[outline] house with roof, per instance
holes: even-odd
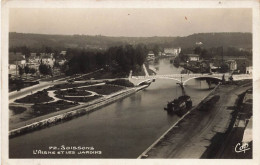
[[[67,52],[68,51],[61,51],[60,54],[61,55],[65,56]]]
[[[228,60],[224,62],[229,66],[229,70],[232,71],[238,70],[237,69],[237,62],[234,60]]]
[[[14,75],[18,74],[17,73],[18,67],[24,67],[26,64],[25,54],[24,56],[22,53],[18,52],[19,53],[10,52],[9,55],[9,63],[8,67],[9,71],[9,74]]]
[[[66,59],[64,57],[60,56],[59,56],[55,59],[55,63],[56,62],[61,66],[62,64],[63,66],[66,61]]]
[[[246,68],[246,74],[252,74],[253,72],[253,67],[251,66],[247,67]]]
[[[48,65],[52,67],[53,67],[55,60],[53,56],[53,53],[41,53],[40,56],[40,63]]]
[[[186,55],[186,60],[187,62],[192,61],[199,61],[200,60],[200,56],[197,54],[186,54],[185,57]]]

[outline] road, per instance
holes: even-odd
[[[235,110],[231,108],[235,105],[238,95],[242,93],[251,87],[250,85],[248,86],[224,85],[226,86],[221,85],[220,88],[216,90],[216,94],[220,95],[220,99],[213,107],[209,107],[209,112],[194,110],[189,114],[160,141],[148,152],[147,151],[148,158],[200,158],[207,149],[207,148],[211,143],[213,137],[219,133],[224,133],[227,129],[232,118],[231,113]]]
[[[22,97],[24,97],[32,92],[35,92],[41,90],[45,88],[47,88],[53,85],[58,84],[64,83],[66,81],[58,81],[54,82],[40,82],[39,84],[29,87],[19,90],[21,91],[16,91],[9,93],[9,103],[12,103],[13,101]]]
[[[36,92],[49,87],[53,85],[65,83],[68,79],[72,79],[79,78],[83,76],[85,76],[99,71],[103,69],[100,69],[89,73],[83,74],[73,78],[69,76],[56,80],[52,81],[40,81],[40,83],[36,85],[30,87],[24,88],[19,91],[14,91],[9,93],[9,103],[12,103],[13,101],[22,97],[24,97],[32,92]],[[88,81],[83,81],[86,82]]]

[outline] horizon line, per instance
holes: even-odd
[[[117,37],[134,38],[143,38],[160,37],[185,37],[190,36],[196,34],[205,34],[216,33],[214,34],[223,33],[247,33],[254,34],[251,32],[204,32],[194,33],[187,35],[179,36],[181,35],[177,36],[155,36],[157,35],[153,36],[113,36],[98,34],[94,35],[93,33],[93,35],[87,34],[56,34],[40,33],[31,33],[17,32],[13,32],[9,31],[9,33],[16,33],[25,34],[46,35],[51,35],[68,36],[77,36],[75,35],[82,36],[94,36],[111,37]]]

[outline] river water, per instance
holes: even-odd
[[[94,112],[72,120],[47,128],[10,139],[9,144],[9,154],[10,158],[95,158],[136,158],[145,150],[172,125],[180,118],[175,115],[169,115],[162,109],[168,102],[181,95],[181,91],[175,80],[158,79],[147,88],[132,95],[100,109]],[[60,147],[62,145],[70,147],[76,146],[89,147],[94,147],[95,151],[102,151],[102,154],[56,154],[33,154],[33,151],[40,150],[48,151],[49,147],[54,146]],[[191,96],[194,105],[198,104],[202,98],[206,96],[210,91],[205,81],[191,80],[185,86],[186,93]],[[180,73],[183,68],[177,68],[172,65],[168,59],[161,59],[153,66],[158,70],[157,74],[169,74]]]

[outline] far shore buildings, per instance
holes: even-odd
[[[28,68],[32,68],[36,69],[37,72],[39,67],[40,63],[48,65],[51,67],[53,67],[55,63],[54,53],[39,53],[41,54],[34,53],[30,53],[30,55],[26,60],[25,55],[19,52],[15,53],[13,52],[9,52],[9,63],[8,67],[9,71],[9,74],[14,75],[18,75],[19,73],[18,68],[20,67],[24,68],[26,65],[30,67]],[[62,51],[57,59],[57,61],[59,65],[63,65],[64,64],[66,60],[64,56],[66,55],[66,51]]]
[[[180,47],[178,48],[164,48],[164,52],[166,56],[175,56],[179,55],[180,51],[181,53],[181,48]]]

